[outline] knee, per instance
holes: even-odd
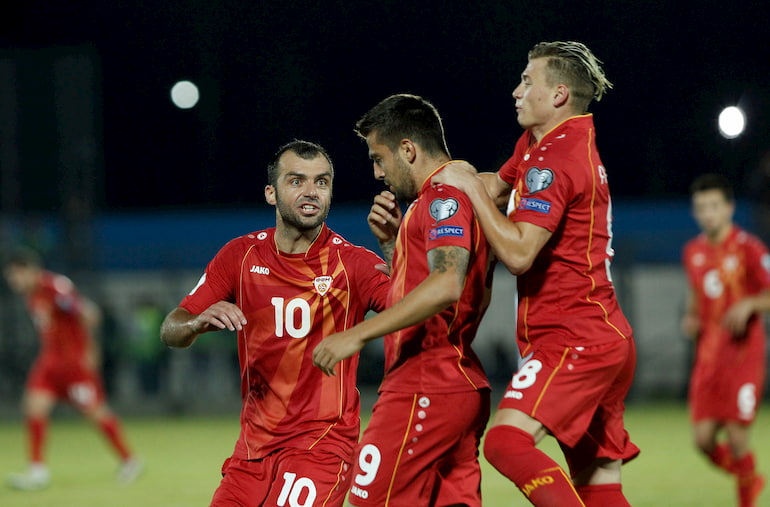
[[[696,448],[700,451],[705,454],[709,454],[713,451],[716,446],[715,438],[711,435],[703,434],[696,434],[694,437],[694,444]]]
[[[494,466],[498,468],[501,463],[507,462],[514,456],[521,454],[525,454],[530,450],[535,448],[534,438],[526,432],[516,427],[504,425],[500,425],[492,428],[488,431],[485,438],[483,451],[486,459]]]

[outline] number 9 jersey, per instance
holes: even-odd
[[[274,240],[275,228],[252,233],[232,240],[223,247],[209,264],[199,284],[179,305],[194,314],[199,314],[213,304],[223,300],[237,304],[249,322],[237,333],[242,386],[241,432],[232,457],[244,460],[259,459],[278,449],[287,448],[323,450],[349,460],[359,436],[359,396],[356,386],[357,355],[342,361],[336,367],[337,376],[327,377],[312,362],[312,351],[324,337],[347,329],[362,321],[369,310],[384,310],[390,279],[381,271],[387,264],[370,250],[351,244],[324,226],[316,240],[304,254],[289,254],[279,251]]]

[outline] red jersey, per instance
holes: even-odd
[[[591,114],[570,118],[553,128],[537,143],[528,130],[518,140],[513,157],[501,167],[498,175],[516,189],[515,213],[508,213],[511,221],[531,223],[549,230],[552,235],[535,259],[531,268],[517,279],[519,299],[518,330],[517,334],[522,355],[527,355],[536,340],[546,339],[551,343],[569,346],[588,346],[631,337],[632,330],[618,305],[609,269],[612,258],[612,211],[606,171],[600,160],[595,141],[595,130]]]
[[[38,285],[25,299],[36,329],[41,339],[41,348],[39,359],[42,363],[54,362],[58,364],[81,364],[90,345],[90,331],[82,320],[83,302],[81,297],[71,280],[64,276],[44,270]]]
[[[305,254],[288,254],[278,250],[274,238],[275,228],[252,233],[232,240],[223,247],[209,264],[199,284],[179,305],[198,315],[211,305],[222,300],[232,302],[242,310],[248,322],[238,334],[238,345],[242,382],[241,432],[232,456],[243,460],[259,459],[280,448],[319,449],[349,459],[359,436],[359,396],[356,386],[357,355],[340,362],[333,377],[326,376],[312,364],[312,351],[325,336],[348,329],[361,321],[369,310],[381,311],[385,307],[389,278],[375,267],[385,262],[368,249],[351,245],[324,225],[318,237]]]
[[[749,320],[745,336],[734,336],[724,327],[722,322],[726,311],[734,304],[744,298],[770,289],[770,256],[767,249],[758,238],[734,225],[727,238],[719,244],[710,243],[703,233],[687,243],[683,251],[683,262],[696,302],[700,325],[697,343],[696,360],[703,365],[710,364],[717,368],[741,362],[745,356],[764,357],[765,347],[764,323],[761,315],[753,315]]]
[[[480,321],[488,305],[491,292],[490,248],[475,217],[472,206],[466,195],[454,187],[444,185],[432,186],[428,177],[404,216],[397,236],[393,260],[391,289],[388,300],[388,306],[401,300],[430,274],[427,255],[429,250],[442,246],[457,246],[468,250],[470,254],[463,293],[459,301],[423,322],[385,336],[386,372],[380,391],[416,393],[448,393],[478,390],[489,386],[480,361],[471,348]]]

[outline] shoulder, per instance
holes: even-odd
[[[267,229],[253,232],[234,238],[229,241],[220,249],[220,253],[235,253],[244,252],[254,247],[259,248],[269,247],[272,241],[273,233],[274,229]]]
[[[337,250],[341,256],[347,259],[366,261],[384,262],[377,254],[365,247],[354,244],[348,241],[342,236],[329,229],[329,236],[327,237],[325,247]]]
[[[64,275],[47,271],[43,276],[41,282],[41,288],[48,291],[60,294],[69,294],[75,292],[75,286],[71,279]]]

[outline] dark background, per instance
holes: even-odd
[[[442,113],[452,156],[469,160],[481,170],[495,170],[508,156],[521,130],[516,123],[511,96],[532,44],[544,40],[573,39],[587,43],[601,60],[615,88],[590,110],[596,114],[598,143],[615,198],[684,198],[691,178],[708,169],[731,175],[740,195],[757,196],[757,173],[763,156],[770,150],[770,67],[768,7],[761,2],[748,4],[716,2],[527,2],[510,0],[422,2],[288,1],[36,1],[6,3],[0,18],[0,56],[16,60],[20,192],[15,201],[20,210],[55,210],[62,206],[61,183],[71,169],[63,166],[57,151],[61,139],[50,118],[62,105],[51,96],[49,70],[29,62],[75,51],[95,61],[93,111],[84,111],[94,123],[96,148],[92,209],[101,210],[228,208],[262,204],[266,162],[278,146],[295,137],[318,141],[329,149],[337,169],[335,201],[366,202],[383,187],[373,179],[365,147],[351,131],[356,120],[380,99],[397,92],[417,93],[432,101]],[[739,139],[725,140],[717,132],[716,115],[726,105],[741,105],[747,112],[747,132]],[[169,88],[181,78],[193,80],[201,90],[201,101],[191,110],[179,110],[169,101]]]

